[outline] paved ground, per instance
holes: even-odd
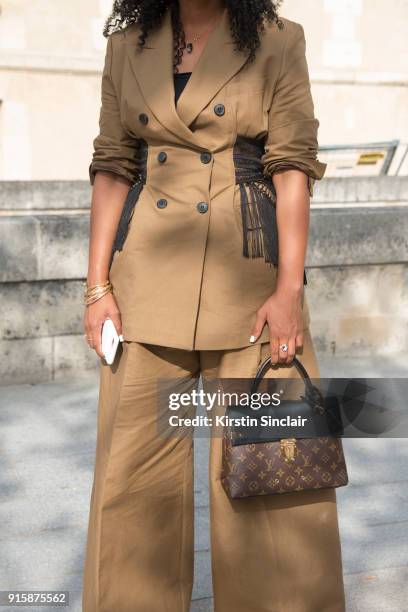
[[[0,485],[0,590],[15,589],[70,590],[72,612],[80,612],[81,573],[94,454],[97,388],[94,380],[81,382],[3,387],[0,392],[1,460]],[[345,440],[351,485],[338,490],[339,512],[348,607],[347,612],[403,612],[408,610],[408,440]],[[205,440],[196,440],[196,505],[197,509],[196,576],[192,612],[208,612],[212,611],[206,474],[207,460],[207,444]],[[404,369],[401,365],[407,359],[397,355],[383,360],[352,360],[321,361],[322,376],[379,376],[408,377],[408,366]]]

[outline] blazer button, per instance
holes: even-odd
[[[167,158],[167,153],[163,151],[162,151],[158,154],[157,158],[160,164],[166,162]]]
[[[166,208],[167,204],[167,200],[165,199],[159,199],[157,202],[157,206],[159,209],[163,209]]]
[[[149,120],[148,116],[144,113],[140,113],[142,114],[139,114],[139,120],[143,125],[147,125]]]
[[[203,152],[200,156],[200,159],[203,164],[207,164],[211,162],[212,157],[211,153],[207,152]]]
[[[199,213],[206,213],[208,210],[208,204],[205,202],[199,202],[197,205],[197,209]]]
[[[218,104],[214,106],[214,111],[217,116],[223,116],[225,113],[225,106],[222,104]]]

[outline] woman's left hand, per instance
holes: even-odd
[[[272,364],[280,363],[285,364],[291,363],[295,355],[296,349],[303,347],[303,328],[302,305],[301,292],[279,289],[258,309],[256,321],[251,336],[251,342],[255,342],[261,334],[265,324],[268,324],[270,335],[270,345]],[[286,344],[289,349],[284,352],[280,347]]]

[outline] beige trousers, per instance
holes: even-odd
[[[90,510],[83,588],[83,612],[189,612],[193,580],[194,540],[193,440],[191,435],[165,437],[157,433],[157,379],[175,379],[175,389],[180,393],[196,386],[197,378],[253,378],[258,366],[269,354],[269,343],[225,351],[190,351],[128,342],[113,366],[101,365],[101,371],[96,458]],[[212,435],[209,466],[212,570],[215,612],[344,612],[345,604],[335,490],[331,489],[250,498],[232,501],[225,494],[220,481],[222,439]],[[309,329],[305,329],[303,353],[297,355],[312,377],[319,377],[319,371]],[[267,376],[298,377],[297,369],[293,365],[270,369]]]

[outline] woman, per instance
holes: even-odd
[[[164,437],[157,433],[156,382],[173,379],[176,391],[193,389],[198,377],[253,377],[260,363],[270,354],[274,365],[268,376],[298,377],[292,360],[296,350],[311,376],[320,376],[309,328],[309,314],[304,292],[304,265],[313,181],[322,178],[326,166],[317,160],[317,129],[305,55],[304,33],[300,24],[278,17],[275,5],[267,0],[247,2],[213,0],[117,1],[104,31],[109,35],[103,76],[100,128],[89,173],[93,191],[85,330],[89,345],[101,356],[101,325],[110,317],[125,340],[112,367],[102,362],[98,419],[98,436],[84,577],[83,612],[188,612],[193,580],[193,487],[191,435]],[[344,596],[335,494],[333,489],[230,501],[220,483],[221,439],[212,437],[210,464],[211,542],[215,612],[343,612]],[[123,206],[131,186],[133,197]]]

